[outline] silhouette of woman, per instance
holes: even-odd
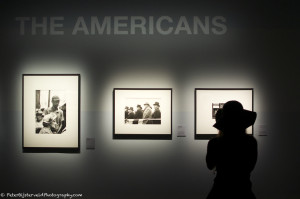
[[[213,186],[206,199],[215,199],[224,198],[237,199],[235,198],[244,199],[254,199],[256,198],[252,191],[252,184],[250,180],[250,175],[255,166],[257,159],[257,143],[255,138],[251,135],[246,135],[246,128],[254,124],[257,114],[254,112],[243,109],[242,104],[236,101],[230,101],[224,104],[223,109],[219,109],[216,115],[216,122],[213,126],[219,130],[219,135],[208,142],[206,161],[208,169],[217,171]]]

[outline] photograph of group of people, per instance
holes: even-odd
[[[160,106],[159,102],[155,101],[153,104],[148,102],[145,102],[142,108],[142,105],[138,104],[135,106],[126,106],[125,109],[125,124],[161,124],[161,115]]]
[[[45,90],[47,91],[41,90],[36,90],[36,106],[35,119],[36,123],[35,128],[35,133],[38,134],[61,134],[65,132],[66,130],[66,101],[64,95],[64,91],[57,91]]]

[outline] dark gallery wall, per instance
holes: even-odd
[[[275,1],[271,5],[262,1],[237,4],[229,1],[220,3],[215,2],[205,3],[189,1],[180,2],[174,1],[155,3],[142,3],[138,1],[116,1],[112,2],[80,1],[65,2],[55,1],[30,1],[26,2],[8,1],[0,1],[1,14],[0,51],[1,63],[0,132],[0,172],[1,180],[0,193],[81,193],[86,198],[156,198],[205,198],[213,182],[214,174],[207,169],[205,161],[207,140],[194,140],[194,88],[254,88],[254,110],[259,114],[254,129],[254,137],[258,140],[259,153],[257,165],[252,174],[253,190],[259,199],[295,199],[300,197],[299,168],[300,137],[299,132],[300,70],[298,58],[299,46],[299,17],[295,4],[291,1]],[[25,153],[22,149],[22,74],[58,74],[73,73],[81,75],[81,106],[80,153]],[[15,22],[15,17],[39,17],[64,16],[66,33],[71,33],[71,29],[78,16],[171,16],[175,19],[181,16],[219,16],[226,17],[227,32],[223,35],[189,35],[185,34],[173,35],[97,35],[89,36],[81,34],[75,35],[67,34],[59,36],[19,34],[19,25]],[[114,88],[173,88],[173,140],[112,140],[113,115],[112,110],[113,99],[112,93]],[[96,146],[94,150],[86,150],[86,138],[94,138]],[[183,126],[186,137],[177,137],[178,126]]]

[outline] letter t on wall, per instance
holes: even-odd
[[[16,19],[16,21],[20,21],[20,33],[19,31],[20,35],[24,35],[25,33],[25,21],[30,21],[30,18],[28,17],[16,17],[15,21]]]

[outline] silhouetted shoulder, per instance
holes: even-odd
[[[251,135],[246,135],[244,136],[245,142],[248,142],[249,144],[250,145],[257,146],[257,142],[255,138]]]
[[[208,143],[208,145],[213,145],[218,143],[220,138],[219,137],[215,137],[211,139],[210,139]]]
[[[253,142],[257,143],[257,142],[253,135],[246,135],[246,138],[247,136],[249,140]]]
[[[224,165],[228,165],[233,164],[230,166],[241,164],[243,163],[245,170],[250,171],[253,169],[256,162],[257,156],[257,141],[252,135],[248,135],[244,134],[245,135],[233,136],[222,136],[213,138],[208,142],[207,149],[206,161],[208,169],[214,169],[215,167],[224,168]]]

